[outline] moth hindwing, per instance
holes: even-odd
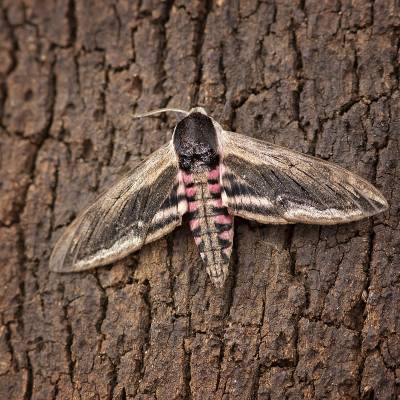
[[[386,210],[388,205],[382,194],[372,185],[360,177],[331,163],[239,134],[226,131],[200,107],[187,111],[172,109],[186,115],[175,127],[171,141],[148,157],[101,196],[74,221],[57,242],[50,259],[50,269],[59,272],[71,272],[85,270],[113,262],[170,232],[181,223],[183,214],[188,213],[189,224],[201,257],[211,279],[216,286],[222,286],[227,277],[233,239],[233,217],[238,216],[268,224],[308,223],[333,224],[358,220]],[[170,110],[162,109],[142,115],[149,115]]]

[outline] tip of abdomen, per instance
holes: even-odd
[[[229,267],[228,263],[223,265],[207,265],[206,270],[212,282],[216,287],[221,288],[222,288],[225,282],[228,275]]]

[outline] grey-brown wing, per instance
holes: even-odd
[[[224,204],[229,208],[232,214],[264,223],[281,224],[290,223],[333,224],[353,221],[379,213],[387,209],[388,205],[383,195],[372,185],[360,177],[331,163],[278,146],[232,132],[221,131],[219,137],[222,155],[221,170],[222,200]]]
[[[180,188],[178,162],[171,142],[152,154],[135,168],[123,177],[102,195],[69,226],[57,242],[53,250],[50,260],[50,269],[59,272],[74,272],[93,268],[113,262],[140,248],[145,244],[158,238],[168,233],[181,223],[181,216],[186,210],[186,200],[179,196]]]

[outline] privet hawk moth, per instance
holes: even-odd
[[[331,224],[350,222],[374,215],[387,209],[388,204],[383,195],[372,185],[360,177],[334,164],[275,145],[233,132],[226,131],[199,106],[187,112],[174,109],[163,109],[140,115],[145,116],[170,110],[184,113],[185,117],[176,124],[170,141],[151,155],[122,178],[102,195],[67,228],[56,244],[50,259],[50,269],[59,272],[77,272],[105,265],[120,259],[167,234],[181,224],[183,215],[188,213],[190,228],[204,264],[213,283],[221,288],[227,276],[233,241],[233,220],[235,216],[257,221],[264,224],[288,224],[292,223]]]

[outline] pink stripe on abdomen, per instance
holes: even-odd
[[[219,181],[220,175],[220,170],[218,165],[217,167],[216,167],[208,172],[208,180],[215,180]]]
[[[218,224],[231,224],[232,222],[232,217],[229,215],[215,215],[215,222]]]

